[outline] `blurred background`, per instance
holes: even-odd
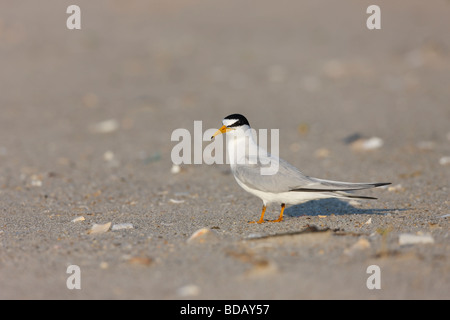
[[[55,239],[84,237],[85,230],[67,231],[67,222],[80,213],[93,212],[112,213],[139,226],[144,233],[154,227],[153,220],[178,221],[181,213],[191,217],[187,228],[165,225],[168,237],[185,237],[203,225],[229,221],[230,202],[248,215],[243,220],[252,220],[259,214],[260,200],[240,191],[224,166],[184,166],[180,175],[171,173],[170,151],[176,143],[169,141],[173,130],[184,127],[192,132],[194,120],[203,120],[203,130],[220,127],[222,118],[233,113],[245,114],[254,129],[280,129],[280,155],[312,176],[343,181],[391,181],[396,190],[382,194],[383,201],[373,206],[392,208],[421,208],[438,216],[448,213],[448,183],[450,175],[450,2],[442,0],[427,2],[417,0],[401,1],[246,0],[94,1],[20,0],[0,3],[0,197],[4,212],[3,242],[10,252],[0,262],[12,261],[10,271],[16,270],[17,252],[33,253],[37,241],[52,255]],[[366,28],[367,9],[372,3],[381,7],[381,31]],[[66,8],[74,3],[81,8],[81,30],[68,30]],[[185,207],[169,207],[165,194],[196,194]],[[376,137],[374,150],[368,151],[353,141]],[[61,222],[57,227],[42,226],[44,216]],[[16,290],[16,282],[5,276],[11,290]],[[230,231],[240,235],[242,230],[231,223]],[[96,258],[97,250],[79,250]],[[41,230],[54,230],[50,238]],[[197,222],[200,213],[208,222]],[[47,281],[54,278],[48,270]],[[64,249],[64,241],[55,243]]]
[[[174,128],[192,128],[194,120],[204,120],[204,128],[219,127],[223,116],[236,112],[246,115],[254,128],[281,128],[281,138],[289,145],[302,138],[297,135],[297,127],[302,124],[311,135],[320,134],[320,139],[341,139],[355,133],[381,136],[388,146],[398,147],[424,140],[445,140],[449,130],[450,48],[449,27],[450,5],[448,1],[435,1],[431,4],[415,1],[376,1],[381,9],[381,30],[368,30],[366,9],[374,1],[287,1],[213,1],[191,0],[159,1],[76,1],[81,9],[81,30],[68,30],[66,9],[72,1],[5,2],[1,6],[0,27],[1,71],[0,82],[0,145],[2,152],[25,164],[35,158],[43,166],[56,165],[52,161],[61,157],[75,160],[120,147],[124,157],[149,156],[157,151],[166,156],[173,145],[168,142]],[[112,130],[106,134],[96,134],[95,125],[111,119]]]

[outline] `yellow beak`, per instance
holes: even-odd
[[[230,131],[233,129],[226,127],[224,124],[218,131],[214,133],[214,135],[210,138],[212,139],[216,136],[220,134],[222,134],[226,132]]]

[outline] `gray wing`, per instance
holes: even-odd
[[[258,159],[253,162],[248,161],[248,163],[257,163],[255,164],[239,164],[235,166],[234,171],[235,177],[250,187],[261,191],[277,193],[293,191],[294,192],[346,192],[376,187],[389,184],[391,183],[352,183],[327,180],[310,177],[305,175],[295,167],[282,159],[269,156]],[[266,168],[274,165],[278,163],[278,171],[272,175],[261,175],[261,168]]]
[[[237,164],[234,169],[235,178],[239,180],[251,188],[267,192],[280,193],[289,191],[296,187],[309,185],[312,181],[297,169],[282,159],[278,159],[271,157],[269,163],[263,159],[258,158],[256,164],[250,164],[252,163],[256,163],[249,160],[244,164]],[[276,165],[278,163],[278,171],[272,175],[264,175],[261,173],[261,169]]]

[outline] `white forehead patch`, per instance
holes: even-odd
[[[238,119],[223,119],[222,121],[223,125],[227,126],[228,127],[232,125],[238,121]]]

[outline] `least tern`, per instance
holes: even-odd
[[[283,220],[283,214],[286,204],[293,205],[303,203],[307,201],[326,198],[355,199],[377,199],[372,197],[355,195],[351,193],[354,191],[387,185],[391,183],[353,183],[327,180],[311,177],[304,174],[295,167],[284,160],[261,150],[254,140],[250,130],[250,124],[244,116],[239,114],[232,114],[222,120],[223,125],[211,138],[223,133],[227,134],[227,152],[232,172],[238,184],[246,191],[260,198],[263,202],[261,217],[256,223],[263,223],[266,207],[272,203],[281,204],[281,211],[278,219],[268,221],[273,222],[279,222]],[[273,174],[267,175],[261,174],[261,169],[273,163],[277,165],[278,170]],[[235,150],[241,150],[240,154]]]

